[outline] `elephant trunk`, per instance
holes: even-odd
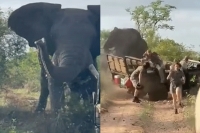
[[[76,49],[74,46],[74,45],[66,47],[68,48],[59,49],[59,53],[58,51],[57,55],[55,51],[53,58],[54,64],[52,62],[49,57],[46,46],[46,44],[40,40],[41,41],[37,41],[36,44],[37,45],[39,50],[39,54],[41,58],[43,66],[44,66],[45,70],[48,75],[49,76],[54,79],[61,82],[70,82],[75,79],[78,75],[80,73],[85,69],[91,64],[93,64],[93,61],[92,56],[90,52],[87,48]]]

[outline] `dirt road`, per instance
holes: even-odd
[[[132,101],[132,97],[131,95],[125,93],[127,92],[123,89],[119,88],[115,91],[118,91],[122,96],[113,100],[113,104],[111,106],[108,110],[108,113],[101,114],[101,133],[194,133],[188,124],[187,125],[188,121],[186,119],[185,112],[185,108],[181,109],[179,109],[179,114],[175,115],[174,112],[171,101],[170,101],[148,102],[144,100],[141,104],[133,103]]]

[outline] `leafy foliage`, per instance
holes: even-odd
[[[138,6],[134,9],[129,8],[125,10],[131,15],[131,19],[135,22],[137,28],[141,35],[146,41],[148,45],[149,49],[150,49],[156,52],[165,60],[173,61],[174,59],[179,60],[184,59],[182,58],[186,55],[190,56],[190,58],[197,59],[199,55],[199,53],[195,52],[188,47],[187,47],[183,44],[174,41],[174,40],[166,38],[162,38],[159,34],[159,30],[172,30],[176,27],[168,24],[169,21],[172,21],[170,14],[177,7],[167,4],[162,4],[165,2],[160,0],[156,0],[156,1],[150,3],[149,5],[145,6],[144,5]]]
[[[40,67],[39,64],[37,57],[37,52],[32,49],[30,49],[30,51],[20,58],[7,62],[8,70],[9,77],[7,82],[8,82],[7,86],[11,88],[18,88],[23,87],[27,89],[32,89],[32,91],[35,90],[39,90]],[[14,82],[9,82],[10,80]]]
[[[160,29],[166,29],[173,30],[174,28],[175,27],[168,24],[166,23],[172,20],[170,16],[171,11],[174,9],[176,9],[176,7],[168,4],[162,5],[163,1],[159,0],[154,1],[156,2],[151,2],[150,5],[145,6],[143,5],[137,7],[133,10],[132,10],[129,8],[125,10],[130,13],[131,17],[131,18],[135,23],[139,32],[140,32],[142,37],[146,38],[151,30],[156,31]]]
[[[101,53],[102,53],[104,49],[103,50],[104,45],[108,38],[110,34],[110,31],[108,30],[102,30],[101,33],[101,39],[100,37],[101,45]]]
[[[52,119],[51,119],[49,133],[66,133],[67,130],[68,132],[69,133],[94,133],[94,129],[93,120],[94,116],[93,115],[93,108],[92,103],[89,102],[89,100],[84,100],[84,101],[80,99],[80,96],[75,93],[70,93],[70,95],[66,96],[65,106],[63,110],[61,110],[57,116]],[[77,100],[78,99],[80,100]]]
[[[110,31],[108,30],[102,30],[101,33],[101,39],[100,37],[101,43],[101,49],[103,46],[110,34]]]

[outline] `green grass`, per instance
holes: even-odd
[[[152,118],[151,118],[154,108],[153,103],[152,102],[148,102],[148,101],[144,103],[143,102],[144,106],[143,104],[144,108],[139,117],[141,121],[145,123],[146,124],[150,122]]]

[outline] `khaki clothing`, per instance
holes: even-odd
[[[144,66],[138,66],[136,70],[134,70],[130,77],[131,79],[135,78],[139,78],[138,77],[140,73],[145,73],[146,72],[144,68],[142,67]]]
[[[144,69],[143,66],[138,66],[136,70],[134,70],[130,77],[130,79],[134,87],[136,88],[136,87],[139,82],[139,74],[142,73],[140,74],[147,73],[147,70]]]

